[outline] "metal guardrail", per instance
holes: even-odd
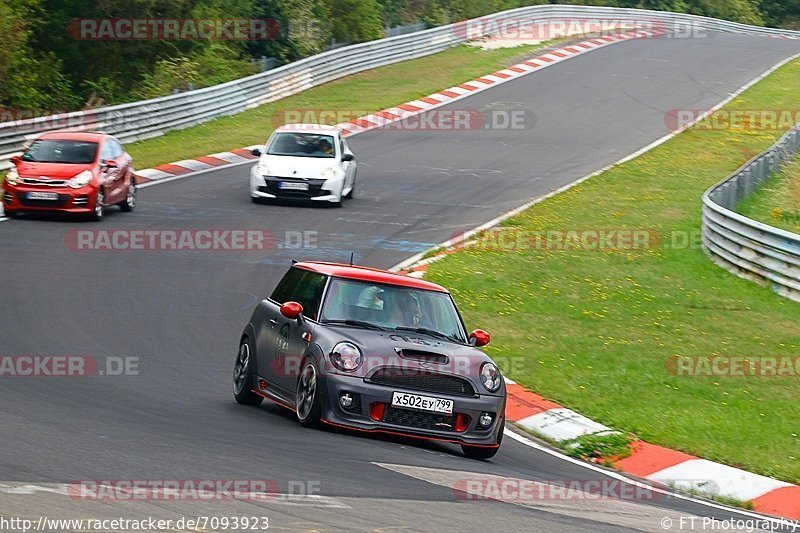
[[[161,135],[169,131],[189,127],[223,116],[237,113],[361,71],[435,53],[468,40],[527,24],[550,23],[560,20],[610,21],[636,28],[656,27],[746,33],[800,38],[800,32],[758,27],[692,15],[645,10],[583,6],[539,5],[514,9],[468,21],[345,47],[323,53],[255,75],[214,86],[159,98],[90,110],[4,123],[0,123],[0,169],[8,168],[10,156],[20,152],[27,141],[43,132],[60,129],[104,130],[128,143]]]
[[[800,150],[800,125],[786,134],[773,146],[747,163],[730,176],[704,193],[702,200],[702,246],[715,262],[739,276],[770,286],[781,295],[800,302],[800,235],[779,229],[743,216],[733,211],[739,202],[751,193]]]

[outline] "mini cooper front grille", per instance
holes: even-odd
[[[385,367],[377,370],[368,378],[369,382],[377,384],[427,392],[461,396],[475,396],[475,390],[469,381],[460,377],[437,373],[422,368],[418,369],[394,367]]]
[[[418,429],[445,431],[453,431],[454,425],[453,416],[435,413],[387,407],[384,412],[382,422]]]

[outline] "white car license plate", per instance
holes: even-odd
[[[305,191],[309,189],[308,183],[296,182],[288,182],[282,181],[278,185],[279,189],[288,190],[303,190]]]
[[[447,414],[452,414],[453,410],[453,401],[445,399],[398,392],[393,392],[392,403],[392,407],[397,407],[428,411],[437,412]]]
[[[58,200],[58,193],[52,192],[42,192],[32,191],[26,193],[26,198],[33,200]]]

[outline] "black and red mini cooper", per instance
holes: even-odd
[[[320,423],[371,432],[382,432],[458,443],[469,458],[484,459],[495,456],[503,436],[506,391],[503,378],[493,361],[477,347],[488,344],[490,335],[478,329],[468,335],[450,293],[441,286],[425,281],[370,268],[318,262],[299,262],[290,268],[268,299],[260,301],[241,337],[233,375],[235,398],[239,404],[258,405],[266,398],[294,411],[301,425],[310,426]]]

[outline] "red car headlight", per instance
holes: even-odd
[[[7,173],[5,177],[5,183],[13,186],[17,184],[20,179],[20,177],[16,169],[12,167]]]
[[[86,170],[71,178],[67,183],[70,187],[75,189],[83,187],[87,185],[92,181],[93,175],[90,170]]]

